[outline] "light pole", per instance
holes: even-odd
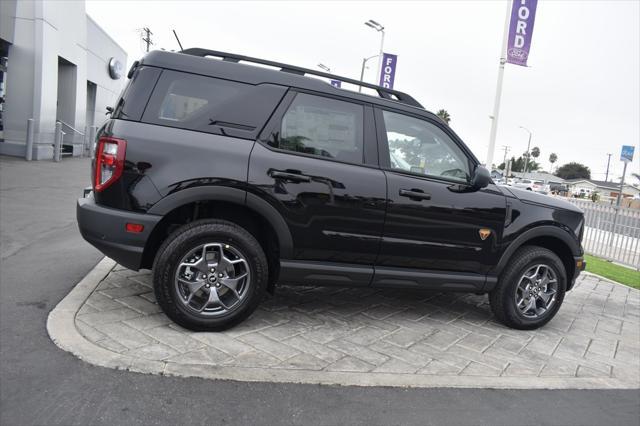
[[[363,82],[364,74],[366,66],[367,61],[369,61],[369,60],[379,56],[380,55],[374,55],[372,56],[367,58],[363,58],[361,73],[360,77],[360,81]],[[362,90],[362,86],[359,86],[359,92],[363,91]]]
[[[527,169],[529,156],[530,145],[532,136],[532,132],[528,129],[526,127],[520,126],[519,126],[522,130],[523,129],[529,133],[528,143],[527,148],[525,159],[524,172],[523,177],[526,178]]]
[[[371,19],[364,23],[369,27],[375,30],[381,34],[381,38],[380,49],[378,59],[377,79],[379,83],[379,81],[382,65],[382,61],[384,41],[385,34],[384,29],[386,28],[379,23]]]

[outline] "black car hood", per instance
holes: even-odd
[[[538,205],[542,205],[551,208],[557,208],[572,211],[579,213],[584,213],[581,209],[573,204],[560,198],[542,194],[527,190],[511,187],[500,186],[503,191],[508,196],[505,190],[513,196],[525,203],[529,203]]]

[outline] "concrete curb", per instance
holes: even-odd
[[[413,374],[365,373],[334,372],[269,368],[223,367],[148,360],[119,354],[100,347],[87,340],[76,327],[75,318],[78,311],[97,286],[111,271],[115,265],[114,261],[105,257],[74,288],[49,314],[47,322],[47,331],[53,342],[60,348],[93,365],[142,373],[187,377],[254,382],[296,383],[353,386],[381,386],[427,388],[441,387],[452,388],[540,389],[637,389],[638,386],[613,378],[512,377],[460,376],[436,376]]]

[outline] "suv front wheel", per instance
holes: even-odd
[[[153,279],[156,298],[160,306],[171,319],[183,327],[197,331],[220,331],[231,327],[247,318],[255,309],[263,297],[267,286],[268,274],[267,259],[259,243],[249,232],[233,223],[219,220],[199,220],[181,227],[169,236],[159,249],[153,267]]]
[[[489,295],[491,309],[498,320],[508,326],[516,329],[529,330],[539,328],[551,320],[559,309],[563,301],[567,284],[567,277],[564,265],[555,253],[545,248],[534,246],[527,246],[518,250],[513,256],[500,278],[497,286]]]

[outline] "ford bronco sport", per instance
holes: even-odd
[[[528,191],[496,186],[470,150],[447,125],[405,93],[338,76],[271,61],[203,49],[190,49],[176,53],[155,50],[133,65],[128,75],[130,81],[98,133],[92,170],[92,187],[77,203],[77,223],[84,238],[127,269],[152,268],[156,299],[167,315],[177,323],[192,330],[223,330],[246,319],[275,284],[399,288],[487,293],[496,319],[516,329],[536,329],[554,317],[585,264],[581,242],[584,225],[583,212],[567,202]],[[333,87],[324,78],[369,90],[372,95]]]

